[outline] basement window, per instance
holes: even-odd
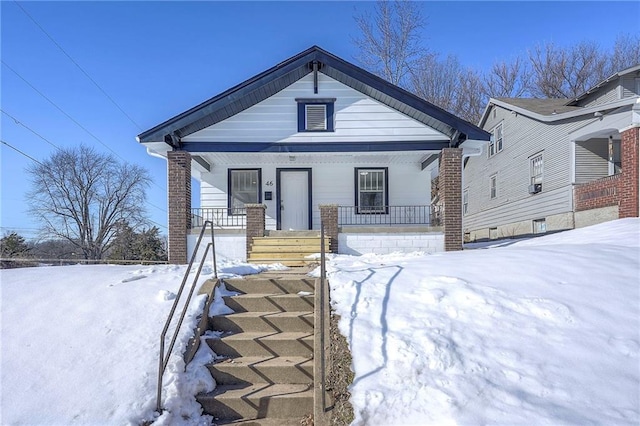
[[[304,98],[295,98],[298,105],[298,132],[334,132],[334,108],[335,98]]]

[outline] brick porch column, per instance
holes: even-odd
[[[639,193],[640,189],[639,182],[639,157],[640,123],[634,123],[633,125],[621,131],[621,163],[622,170],[618,188],[620,192],[619,218],[639,217]]]
[[[265,214],[266,206],[263,204],[245,204],[246,212],[246,249],[247,259],[249,258],[249,254],[254,237],[263,237],[265,234]]]
[[[338,240],[338,206],[335,204],[330,204],[328,205],[319,205],[321,219],[321,223],[324,224],[325,236],[330,238],[330,251],[333,253],[339,253]]]
[[[462,250],[462,148],[446,148],[441,151],[439,162],[439,172],[440,198],[442,201],[443,210],[442,215],[442,225],[444,229],[445,247],[445,251],[451,251]]]
[[[167,153],[168,185],[168,261],[172,264],[187,264],[187,233],[191,225],[191,156],[189,152],[183,151],[171,151]]]

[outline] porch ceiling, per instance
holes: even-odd
[[[245,166],[268,165],[285,165],[293,167],[302,165],[325,164],[348,164],[352,163],[363,164],[413,164],[420,165],[423,160],[431,155],[438,155],[440,151],[405,151],[401,152],[373,152],[348,154],[342,153],[337,154],[327,153],[292,153],[288,155],[280,153],[193,153],[203,158],[213,169],[217,166]]]

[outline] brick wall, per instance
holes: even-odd
[[[440,176],[439,180],[440,194],[440,199],[442,203],[442,223],[445,238],[444,245],[445,251],[462,250],[462,152],[462,148],[444,148],[441,153],[439,160]]]
[[[246,253],[248,258],[251,247],[254,237],[263,237],[265,234],[265,214],[266,206],[263,204],[245,204],[246,212]]]
[[[611,206],[618,205],[619,201],[619,195],[618,186],[620,179],[620,175],[613,175],[593,181],[574,186],[574,211],[581,211]]]
[[[639,217],[639,154],[640,132],[640,125],[637,124],[622,131],[621,136],[622,175],[619,188],[621,197],[620,196],[619,218],[635,217]]]
[[[168,186],[168,261],[172,264],[187,264],[187,234],[191,224],[191,157],[190,153],[183,151],[171,151],[167,153]]]
[[[319,205],[321,221],[324,225],[325,231],[325,236],[330,238],[330,251],[333,253],[339,253],[338,241],[339,243],[338,232],[338,205]]]

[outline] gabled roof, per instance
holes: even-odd
[[[509,98],[499,97],[490,99],[479,122],[479,126],[483,126],[487,119],[492,106],[496,105],[515,112],[520,113],[535,119],[546,122],[550,122],[569,118],[586,114],[592,114],[597,111],[609,110],[634,103],[636,98],[626,98],[604,104],[593,105],[588,107],[578,106],[578,103],[586,97],[600,89],[604,85],[615,79],[629,74],[636,73],[640,75],[640,64],[614,74],[597,84],[581,95],[574,99],[565,99]]]
[[[582,94],[575,98],[567,102],[567,105],[576,105],[580,101],[597,90],[604,85],[615,79],[636,72],[640,72],[640,64],[638,64],[633,66],[613,74],[609,77],[600,82],[586,91]]]
[[[470,123],[342,59],[316,46],[308,49],[212,98],[140,134],[137,138],[139,142],[165,142],[175,147],[180,147],[180,138],[196,132],[228,118],[266,99],[312,72],[313,61],[319,64],[319,71],[338,81],[447,135],[451,140],[451,145],[455,147],[467,139],[490,140],[489,133]]]
[[[495,98],[495,100],[519,107],[532,112],[543,115],[549,115],[562,113],[582,109],[579,107],[571,106],[567,106],[567,99],[562,98],[554,99],[524,98]]]

